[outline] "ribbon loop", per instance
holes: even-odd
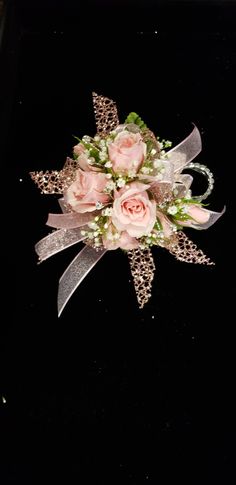
[[[168,156],[168,160],[174,165],[174,172],[181,172],[185,166],[189,163],[200,153],[202,148],[200,132],[195,125],[194,128],[190,134],[181,142],[176,146],[167,152]]]

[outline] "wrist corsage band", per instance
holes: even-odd
[[[206,166],[191,161],[201,152],[201,139],[199,131],[195,125],[189,136],[172,149],[169,140],[159,140],[135,112],[129,114],[123,124],[119,124],[116,102],[93,92],[93,101],[97,132],[94,137],[84,135],[73,148],[73,158],[67,158],[64,166],[60,171],[31,172],[31,177],[43,194],[60,194],[59,202],[62,214],[49,214],[47,224],[55,230],[36,244],[35,249],[41,261],[79,242],[83,242],[84,246],[64,272],[59,282],[58,297],[58,314],[60,315],[71,296],[89,272],[108,250],[122,249],[127,252],[139,306],[141,309],[151,296],[151,288],[155,267],[151,250],[152,246],[164,247],[179,260],[184,262],[210,265],[214,264],[183,232],[183,228],[208,229],[225,211],[218,213],[206,209],[203,202],[212,191],[214,182],[212,173]],[[199,172],[207,178],[208,186],[205,193],[197,196],[192,194],[191,189],[193,178],[190,174],[182,172],[187,169]]]

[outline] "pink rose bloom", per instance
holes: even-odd
[[[76,156],[78,157],[77,160],[80,168],[85,171],[100,171],[100,168],[92,165],[88,163],[88,157],[85,153],[86,148],[85,147],[81,142],[73,147],[73,151]]]
[[[152,229],[156,220],[156,204],[154,200],[150,200],[147,191],[149,186],[139,182],[134,182],[129,185],[129,189],[125,188],[116,192],[113,207],[112,221],[115,227],[120,231],[125,231],[132,237],[136,237],[138,238],[149,233]]]
[[[97,172],[101,170],[100,168],[95,166],[91,164],[89,164],[87,155],[82,153],[78,158],[77,161],[79,165],[79,167],[83,170],[87,172],[90,171]]]
[[[83,153],[84,153],[85,149],[85,146],[81,143],[79,143],[73,147],[73,149],[74,155],[79,156]]]
[[[109,200],[109,196],[103,192],[104,189],[107,183],[106,175],[104,173],[84,172],[82,170],[78,169],[76,173],[76,180],[69,186],[64,195],[66,203],[70,205],[73,210],[80,213],[89,212],[96,210],[96,202],[101,202],[99,203],[106,204]]]
[[[201,224],[207,223],[210,217],[210,212],[207,210],[199,206],[194,204],[189,204],[187,213],[191,218],[192,216],[193,220],[191,219],[183,221],[178,221],[180,225],[185,226],[190,226],[196,224],[194,223]]]
[[[120,248],[126,250],[131,250],[137,248],[139,245],[138,240],[130,236],[127,232],[123,231],[120,235],[119,239],[112,239],[112,236],[117,232],[115,228],[111,223],[106,234],[107,235],[103,237],[103,244],[106,249],[110,250],[114,250]]]
[[[188,215],[194,219],[197,223],[202,224],[208,222],[210,215],[210,213],[205,209],[197,205],[193,204],[188,206]]]
[[[143,161],[146,154],[146,144],[142,140],[140,133],[132,133],[127,131],[123,131],[118,134],[113,142],[109,144],[108,148],[109,158],[111,161],[113,166],[113,170],[117,173],[126,174],[131,170],[137,173]]]

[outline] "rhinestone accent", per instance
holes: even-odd
[[[192,197],[200,201],[205,200],[211,193],[213,189],[214,183],[214,178],[212,172],[204,165],[197,163],[191,162],[184,168],[190,168],[195,171],[200,173],[206,177],[208,182],[208,187],[206,191],[201,195],[197,196],[194,196]]]

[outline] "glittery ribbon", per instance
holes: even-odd
[[[69,212],[71,213],[59,214],[49,214],[48,216],[47,225],[58,229],[62,228],[63,229],[68,229],[77,228],[83,226],[92,220],[97,214],[97,212],[88,212],[80,214],[73,212]]]
[[[53,232],[39,241],[35,246],[35,250],[39,258],[40,262],[45,260],[63,250],[87,238],[81,234],[81,230],[82,229],[78,228],[68,230],[62,229]]]

